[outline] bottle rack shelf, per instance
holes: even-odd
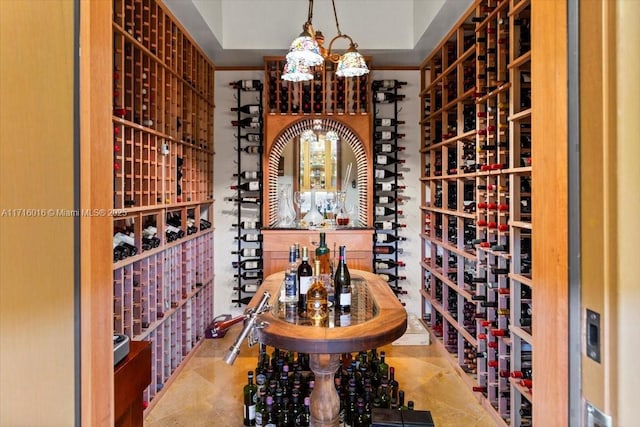
[[[436,341],[445,348],[470,385],[500,425],[531,425],[532,392],[531,369],[532,340],[531,205],[531,144],[530,5],[528,1],[478,0],[422,64],[422,148],[423,224],[423,318]]]
[[[399,131],[404,123],[398,119],[399,103],[404,96],[398,92],[406,82],[402,82],[395,80],[374,80],[372,83],[373,111],[374,172],[373,176],[375,228],[373,252],[373,271],[386,279],[395,294],[399,296],[407,293],[402,286],[402,268],[405,264],[399,259],[402,252],[401,243],[405,237],[400,234],[402,222],[401,196],[404,186],[400,184],[402,177],[401,166],[405,159],[400,159],[403,148],[397,144],[405,136]]]
[[[265,74],[267,78],[265,88],[265,112],[270,115],[281,114],[315,114],[322,115],[345,114],[368,114],[370,110],[368,79],[368,74],[355,78],[347,78],[335,76],[335,64],[327,60],[322,66],[312,67],[313,80],[304,82],[289,82],[281,79],[286,61],[284,57],[265,57]],[[371,62],[365,57],[369,67]]]
[[[233,303],[239,306],[249,302],[259,287],[263,279],[262,236],[260,231],[263,222],[261,204],[263,196],[262,180],[263,122],[263,83],[257,80],[233,81],[231,85],[236,89],[237,110],[236,131],[237,143],[237,167],[235,188],[236,192],[234,199],[237,209],[237,214],[235,227],[237,231],[236,238],[235,260],[232,265],[236,270]]]
[[[152,348],[152,383],[145,391],[145,400],[150,401],[163,386],[178,366],[204,335],[205,327],[212,321],[213,277],[213,110],[214,67],[161,2],[154,0],[113,0],[113,122],[114,183],[113,206],[120,216],[114,217],[114,262],[113,267],[114,333],[127,335],[134,340],[149,340]]]

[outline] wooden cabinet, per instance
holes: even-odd
[[[214,66],[161,2],[153,0],[113,0],[113,180],[114,184],[113,203],[114,250],[113,279],[113,333],[128,335],[134,341],[146,340],[151,343],[152,365],[151,384],[145,392],[145,400],[151,401],[186,356],[204,335],[204,330],[213,318],[213,230],[211,226],[213,210],[213,109]]]
[[[130,341],[130,353],[114,368],[114,412],[115,426],[120,427],[143,427],[143,393],[146,388],[151,382],[151,346],[150,342]]]
[[[528,0],[514,1],[477,0],[422,65],[423,141],[422,147],[423,183],[423,297],[431,311],[422,315],[437,343],[443,347],[468,384],[500,425],[523,425],[530,422],[533,402],[531,373],[533,348],[532,321],[532,293],[533,289],[531,199],[532,186],[531,125],[531,71],[530,5]]]
[[[373,229],[358,229],[332,230],[328,229],[316,230],[274,230],[266,229],[261,231],[263,236],[263,271],[265,277],[273,273],[285,270],[288,266],[289,247],[298,242],[301,247],[308,246],[310,259],[314,259],[315,248],[318,244],[320,239],[319,234],[323,230],[326,234],[326,242],[331,251],[332,257],[337,257],[337,250],[340,245],[347,245],[347,261],[349,268],[366,271],[372,271],[372,259]]]

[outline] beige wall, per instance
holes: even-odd
[[[1,85],[0,108],[0,259],[2,264],[0,270],[0,426],[73,426],[75,411],[74,396],[76,375],[74,369],[74,219],[56,214],[55,209],[73,210],[74,173],[73,166],[73,110],[74,46],[73,1],[2,0],[0,4],[0,71]]]
[[[581,7],[581,126],[582,188],[582,298],[583,310],[589,308],[602,314],[602,362],[597,363],[584,356],[582,384],[584,398],[613,418],[613,424],[617,426],[637,425],[635,387],[640,381],[640,377],[635,366],[640,347],[637,326],[640,322],[640,266],[637,247],[640,240],[638,217],[640,210],[640,169],[638,165],[640,154],[639,134],[640,86],[638,82],[640,33],[636,20],[640,13],[640,2],[629,0],[605,2],[590,0]]]

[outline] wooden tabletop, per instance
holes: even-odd
[[[377,315],[364,323],[349,326],[332,328],[293,324],[281,319],[269,311],[259,316],[259,320],[269,323],[266,327],[257,329],[257,337],[260,342],[270,346],[288,350],[313,354],[335,354],[360,351],[382,346],[395,340],[405,333],[407,325],[407,315],[404,308],[386,282],[381,279],[375,274],[359,270],[350,270],[351,274],[363,277],[366,281],[371,295],[374,299],[378,309]],[[253,307],[258,304],[265,291],[271,293],[270,304],[274,307],[279,296],[284,273],[280,272],[271,275],[266,278],[248,307]]]

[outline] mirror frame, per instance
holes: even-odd
[[[343,143],[347,143],[353,151],[356,160],[355,175],[359,193],[359,204],[358,217],[361,228],[370,226],[371,217],[370,212],[372,204],[372,178],[370,165],[372,164],[371,135],[370,117],[367,115],[343,117],[349,121],[335,117],[316,116],[316,117],[267,116],[265,134],[266,149],[263,154],[264,158],[263,185],[264,190],[263,207],[263,223],[270,228],[276,228],[278,204],[278,167],[281,156],[286,146],[294,137],[298,136],[306,129],[319,128],[324,131],[332,130],[337,133]]]

